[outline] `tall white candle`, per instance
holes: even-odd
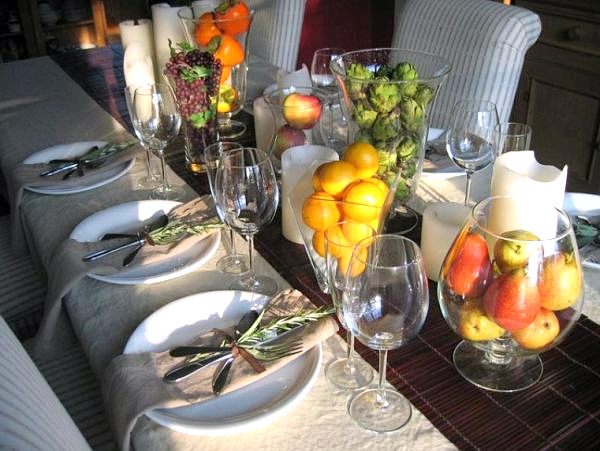
[[[424,211],[421,238],[421,248],[428,278],[435,281],[438,280],[440,270],[447,253],[455,238],[458,234],[470,212],[470,208],[462,204],[441,202],[429,204]]]
[[[140,86],[148,84],[153,84],[155,81],[153,65],[151,58],[146,52],[146,50],[142,44],[136,41],[132,41],[125,50],[124,61],[124,74],[126,85],[133,90]]]
[[[157,73],[162,74],[165,65],[170,56],[170,52],[168,42],[170,39],[173,45],[185,41],[185,36],[183,26],[177,14],[180,9],[186,9],[191,16],[191,8],[187,7],[172,7],[166,3],[152,4],[152,15],[154,27],[154,37],[157,65]]]
[[[119,23],[119,27],[122,45],[125,50],[134,42],[137,42],[143,51],[143,55],[148,55],[152,60],[154,66],[155,62],[154,41],[153,29],[151,20],[147,19],[140,19],[136,21],[132,20],[126,20]]]

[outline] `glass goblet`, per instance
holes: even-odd
[[[249,252],[249,271],[229,288],[253,291],[269,295],[274,294],[277,290],[277,282],[266,276],[256,274],[254,268],[254,252],[253,237],[263,226],[271,222],[275,215],[279,200],[279,191],[275,171],[267,153],[255,148],[242,148],[227,152],[222,155],[216,168],[214,190],[217,208],[222,211],[224,222],[229,226],[247,237]]]
[[[133,95],[135,90],[128,86],[125,86],[124,91],[127,109],[136,135],[141,146],[144,148],[146,156],[146,164],[147,174],[137,180],[137,187],[143,189],[152,189],[156,187],[159,181],[159,180],[153,171],[151,159],[151,151],[140,136],[140,133],[138,129],[135,125],[133,113]]]
[[[521,151],[530,150],[532,130],[530,126],[526,124],[513,122],[498,124],[495,129],[497,148],[497,156],[510,151]]]
[[[183,198],[184,193],[181,188],[170,185],[167,178],[164,152],[166,147],[178,134],[181,123],[181,118],[176,105],[173,93],[169,85],[159,83],[148,85],[137,88],[134,93],[133,106],[134,127],[139,131],[139,135],[149,148],[160,156],[161,162],[161,174],[162,184],[152,191],[151,197],[155,199],[176,200]]]
[[[348,407],[349,414],[361,427],[378,432],[387,432],[399,429],[407,423],[411,416],[411,408],[409,402],[398,392],[386,386],[386,367],[388,350],[398,348],[417,335],[425,320],[428,309],[429,299],[427,280],[421,252],[416,244],[403,236],[384,234],[365,239],[356,246],[349,266],[346,285],[342,302],[344,317],[349,328],[362,343],[371,348],[379,351],[379,375],[377,388],[361,391],[350,400]]]
[[[371,226],[359,222],[343,221],[328,227],[324,234],[327,277],[329,289],[338,317],[343,327],[347,329],[346,339],[347,343],[347,352],[346,357],[335,360],[326,367],[325,374],[328,380],[338,388],[351,390],[364,387],[372,381],[374,373],[370,365],[362,360],[354,360],[354,336],[348,328],[344,320],[342,308],[342,298],[345,288],[346,276],[355,243],[365,238],[374,236],[376,232]]]
[[[483,169],[493,163],[496,153],[495,129],[499,122],[498,114],[494,103],[485,100],[468,99],[460,101],[453,107],[449,129],[446,138],[446,146],[449,156],[456,165],[465,170],[466,174],[465,205],[469,205],[471,184],[473,173]]]
[[[222,155],[230,151],[243,148],[239,143],[222,141],[209,145],[204,150],[204,159],[209,183],[213,199],[216,199],[215,188],[215,176],[219,161]],[[232,274],[244,274],[248,269],[249,265],[247,256],[237,253],[236,246],[235,231],[230,227],[228,227],[231,245],[230,253],[222,257],[216,264],[218,269],[222,272]],[[224,214],[216,205],[218,214],[222,221],[224,221]]]

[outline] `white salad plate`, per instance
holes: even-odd
[[[584,216],[590,219],[594,223],[600,219],[600,196],[586,193],[576,193],[566,192],[563,203],[563,210],[571,217],[580,216]],[[600,265],[591,261],[582,258],[582,265],[589,268],[600,269]]]
[[[108,275],[91,272],[86,275],[90,277],[104,282],[127,285],[138,284],[151,284],[173,279],[189,273],[197,269],[209,260],[215,253],[220,243],[220,233],[216,232],[190,248],[180,252],[170,252],[168,258],[160,262],[133,266],[117,273]],[[81,242],[98,241],[107,233],[125,233],[134,232],[138,230],[161,214],[166,214],[181,202],[155,200],[135,201],[117,205],[95,213],[88,217],[75,227],[69,237]]]
[[[216,436],[234,434],[260,427],[269,423],[291,410],[305,397],[318,377],[321,361],[321,348],[319,344],[288,364],[262,379],[230,393],[188,406],[171,409],[157,409],[145,413],[149,418],[162,425],[187,434]],[[167,304],[144,320],[131,335],[124,350],[124,354],[164,351],[180,345],[188,344],[201,334],[213,328],[232,327],[250,309],[261,310],[271,298],[256,293],[240,291],[211,291],[192,295]]]
[[[124,175],[129,171],[135,162],[135,158],[132,159],[105,171],[105,178],[99,181],[92,183],[86,184],[85,178],[82,178],[82,184],[78,186],[62,187],[50,186],[46,187],[42,186],[33,187],[27,186],[25,188],[30,191],[41,194],[56,195],[65,195],[78,193],[94,189],[112,182]],[[29,164],[46,163],[55,159],[68,159],[75,158],[84,154],[93,146],[102,146],[108,144],[104,141],[87,141],[83,142],[76,142],[65,144],[56,145],[37,152],[24,159],[23,164]]]

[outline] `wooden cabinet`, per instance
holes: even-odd
[[[553,1],[533,0],[524,1],[514,0],[514,4],[532,10],[540,16],[542,23],[542,32],[538,41],[527,53],[513,110],[512,120],[530,124],[533,130],[532,146],[540,162],[561,167],[566,163],[569,167],[567,190],[600,193],[600,3],[575,0],[557,0]]]

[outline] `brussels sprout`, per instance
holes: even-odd
[[[407,62],[403,62],[396,65],[392,71],[392,79],[395,80],[407,82],[418,79],[419,75],[414,65]],[[413,97],[417,93],[418,83],[403,83],[398,85],[402,96],[409,97]]]
[[[359,63],[351,63],[347,70],[347,76],[350,77],[347,84],[350,97],[354,100],[361,99],[367,97],[364,91],[366,88],[366,84],[355,79],[365,80],[369,80],[373,79],[374,75],[367,67]]]
[[[397,152],[399,159],[404,160],[415,157],[418,152],[418,147],[415,141],[408,137],[403,137],[400,143],[397,148]]]
[[[432,100],[434,93],[432,88],[424,84],[420,84],[417,89],[414,99],[424,110]]]
[[[401,177],[400,177],[398,181],[397,187],[396,190],[396,198],[401,202],[406,200],[410,197],[411,191],[407,181]]]
[[[372,127],[372,135],[375,140],[380,141],[386,141],[398,137],[401,129],[400,118],[399,114],[394,111],[387,114],[379,114]]]
[[[421,127],[423,118],[423,109],[419,103],[412,99],[408,98],[403,100],[400,104],[400,118],[402,122],[403,127],[408,131],[413,132],[418,132]]]
[[[357,103],[352,113],[353,118],[361,130],[370,129],[377,117],[377,112],[367,108],[363,103]]]
[[[368,99],[372,106],[377,112],[384,113],[388,113],[397,106],[401,99],[399,89],[397,85],[386,81],[384,78],[382,81],[374,83],[371,85],[368,91]]]

